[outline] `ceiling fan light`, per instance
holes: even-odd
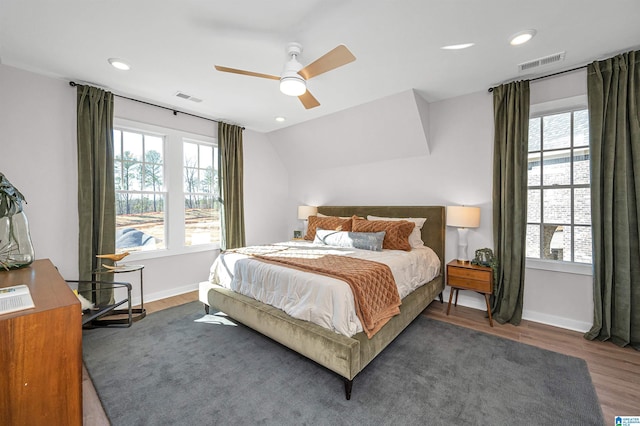
[[[283,76],[280,81],[280,91],[285,94],[291,96],[300,96],[306,92],[306,82],[302,77],[298,76]]]

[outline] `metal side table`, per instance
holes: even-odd
[[[144,309],[143,292],[143,273],[144,265],[125,264],[107,268],[105,267],[100,267],[92,272],[94,278],[99,275],[110,273],[116,274],[129,273],[139,271],[140,299],[140,308],[131,308],[131,312],[127,309],[114,309],[109,314],[97,319],[92,322],[95,325],[125,324],[131,321],[138,321],[142,319],[146,316],[146,310]],[[108,318],[122,314],[131,315],[132,317],[130,321],[129,318]]]

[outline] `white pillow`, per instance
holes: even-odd
[[[376,251],[382,251],[382,249],[385,232],[355,232],[328,230],[317,228],[315,236],[314,243],[341,247],[354,248]]]
[[[425,218],[403,218],[381,217],[373,216],[368,214],[367,219],[373,221],[377,220],[392,221],[402,221],[400,220],[409,221],[415,223],[415,226],[408,238],[410,244],[412,248],[416,248],[423,247],[424,243],[421,237],[421,230],[423,226],[427,219]]]

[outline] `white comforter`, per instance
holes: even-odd
[[[355,312],[353,294],[348,284],[341,280],[313,273],[264,262],[243,254],[229,252],[220,254],[212,265],[209,278],[212,282],[280,309],[295,318],[310,321],[341,334],[351,337],[362,330],[362,326]],[[434,251],[427,247],[416,248],[408,252],[397,250],[385,250],[378,252],[365,250],[317,245],[310,242],[287,242],[274,245],[292,247],[298,250],[309,251],[309,256],[315,253],[343,255],[380,262],[389,266],[394,277],[401,299],[436,276],[440,273],[440,262]]]

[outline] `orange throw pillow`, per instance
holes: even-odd
[[[385,236],[383,242],[383,249],[389,249],[411,251],[411,246],[408,238],[416,224],[408,221],[374,221],[362,220],[354,218],[353,220],[352,229],[353,232],[378,232],[385,231]]]
[[[343,219],[345,218],[329,216],[325,217],[309,216],[308,219],[308,223],[307,232],[304,239],[313,241],[315,239],[316,229],[319,228],[327,230],[342,231],[352,231],[352,218]]]

